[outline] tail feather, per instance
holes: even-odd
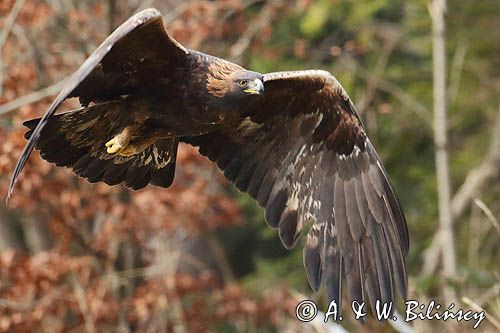
[[[119,184],[125,181],[126,177],[126,175],[129,165],[128,163],[124,163],[120,164],[113,164],[111,167],[109,164],[106,170],[102,176],[102,181],[111,186]]]
[[[136,190],[145,187],[148,183],[165,188],[170,186],[173,182],[178,141],[176,138],[160,139],[142,152],[132,156],[121,156],[106,153],[105,142],[115,135],[121,125],[118,112],[124,114],[127,110],[121,110],[119,102],[109,102],[52,116],[42,131],[39,139],[34,148],[40,150],[41,157],[54,164],[71,168],[79,176],[85,178],[90,182],[103,182],[109,185],[116,185],[121,183],[130,188]],[[26,139],[30,138],[40,119],[27,120],[24,124],[29,130],[24,135]]]
[[[150,179],[151,184],[161,187],[168,188],[172,183],[174,178],[175,170],[175,163],[171,163],[166,167],[157,171],[157,172],[151,175],[151,181]]]
[[[63,136],[58,135],[53,138],[55,139],[49,140],[41,145],[41,147],[50,147],[50,149],[45,149],[41,151],[41,156],[46,160],[59,166],[67,166],[73,164],[86,152],[82,149],[68,145]]]

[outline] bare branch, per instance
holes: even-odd
[[[471,170],[464,181],[455,194],[451,202],[451,208],[453,219],[453,223],[461,217],[472,202],[474,198],[478,196],[481,191],[493,180],[499,177],[500,173],[500,105],[499,105],[493,129],[488,153],[481,165]],[[425,250],[423,265],[422,274],[427,275],[433,274],[438,265],[438,257],[440,253],[439,241],[440,237],[440,232],[435,234],[430,246]]]
[[[425,125],[431,128],[432,124],[429,119],[432,112],[424,105],[397,85],[387,80],[381,78],[378,83],[378,89],[391,95],[421,119]],[[370,80],[370,73],[360,65],[355,62],[355,60],[347,56],[339,58],[343,65],[348,67],[356,72],[360,77],[366,81]]]
[[[173,9],[168,12],[167,14],[163,15],[163,19],[165,24],[167,24],[173,21],[181,15],[192,5],[192,1],[184,1]]]
[[[91,314],[89,306],[85,296],[85,292],[82,286],[78,281],[74,274],[70,274],[69,281],[73,289],[76,299],[84,320],[85,327],[85,331],[91,333],[97,332],[92,314]]]
[[[461,217],[472,201],[491,180],[498,176],[498,166],[491,160],[487,159],[478,167],[471,170],[467,176],[464,182],[457,191],[453,198],[451,206],[452,206],[452,213],[455,219]]]
[[[52,246],[52,242],[48,228],[47,224],[41,222],[37,219],[31,216],[21,217],[21,223],[23,230],[24,241],[27,247],[33,254],[41,252],[50,250]]]
[[[278,0],[274,0],[272,1],[268,1],[259,14],[255,20],[249,25],[247,29],[242,35],[236,43],[230,48],[230,52],[229,56],[231,60],[235,61],[239,61],[244,53],[248,48],[255,37],[272,19],[276,11],[276,7],[282,2]]]
[[[475,298],[477,304],[481,306],[482,306],[487,303],[493,299],[494,299],[500,295],[500,282],[497,282],[497,283],[487,290],[482,294],[476,297]]]
[[[470,171],[464,182],[457,191],[452,201],[452,212],[455,219],[459,218],[470,205],[474,197],[476,197],[492,179],[498,177],[500,170],[499,166],[500,158],[500,105],[499,105],[492,133],[488,152],[482,164],[478,167]]]
[[[9,34],[14,24],[16,19],[24,4],[26,0],[16,0],[9,14],[4,22],[4,26],[0,34],[0,97],[3,92],[3,61],[1,52]]]
[[[465,304],[469,305],[474,311],[480,312],[484,312],[486,319],[496,328],[500,330],[500,321],[495,318],[483,308],[479,305],[467,297],[463,297],[462,300]]]
[[[117,10],[116,5],[116,0],[108,0],[108,12],[107,10],[108,18],[108,33],[111,34],[116,27],[115,22],[116,12]]]
[[[443,277],[446,279],[453,279],[456,275],[456,259],[453,228],[453,218],[451,208],[451,187],[448,156],[447,115],[447,110],[446,59],[445,20],[446,0],[433,0],[429,5],[429,10],[432,18],[433,62],[434,118],[434,136],[436,167],[437,187],[438,195],[440,242],[443,265]],[[445,295],[448,302],[453,301],[452,289],[445,288]]]
[[[37,91],[30,93],[12,101],[4,104],[0,105],[0,115],[4,114],[17,109],[25,105],[33,103],[38,101],[44,98],[55,94],[61,90],[66,80],[65,78],[57,83]]]
[[[0,205],[0,252],[7,251],[5,250],[11,249],[20,250],[22,247],[15,229],[15,224],[10,220],[6,210],[2,203]]]
[[[462,72],[464,67],[465,59],[467,52],[467,47],[466,43],[460,43],[457,48],[454,54],[451,67],[450,82],[448,90],[448,99],[450,104],[454,104],[459,90]]]
[[[484,202],[477,198],[475,200],[474,198],[474,203],[479,207],[490,221],[497,231],[500,236],[500,225],[498,220]]]
[[[389,36],[386,40],[380,56],[372,72],[367,79],[367,85],[366,89],[356,105],[357,111],[362,114],[366,111],[366,109],[372,102],[379,87],[380,82],[387,66],[391,55],[399,40],[399,36],[393,33],[394,37],[389,34],[387,35]]]
[[[219,241],[217,237],[213,233],[207,234],[207,239],[210,250],[216,259],[216,263],[222,274],[224,279],[224,283],[234,283],[236,280],[228,260],[224,252],[224,250]]]
[[[138,12],[144,9],[151,7],[152,3],[153,5],[154,0],[143,0],[141,1],[140,1],[136,7],[135,6],[133,13]]]
[[[4,22],[4,26],[1,32],[0,33],[0,49],[2,49],[5,42],[14,24],[17,17],[23,6],[25,2],[25,0],[16,0],[16,1],[9,14],[5,20]]]

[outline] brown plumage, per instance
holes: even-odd
[[[348,96],[337,80],[328,72],[316,70],[262,74],[249,71],[235,64],[183,47],[167,34],[158,11],[150,8],[132,17],[111,34],[75,73],[42,118],[26,122],[28,143],[16,167],[9,192],[9,196],[32,150],[38,148],[43,158],[57,165],[72,168],[76,174],[93,182],[101,181],[111,185],[122,183],[135,190],[149,184],[168,187],[173,180],[178,142],[186,142],[198,147],[200,152],[216,163],[226,176],[240,190],[246,192],[265,208],[265,218],[270,227],[276,228],[285,247],[290,248],[296,245],[303,228],[309,228],[304,251],[304,263],[311,288],[317,290],[322,282],[326,284],[330,299],[341,302],[341,278],[345,275],[351,300],[365,301],[368,295],[372,307],[376,300],[394,301],[396,285],[402,296],[406,297],[407,279],[404,260],[409,244],[405,218],[379,157],[367,136]],[[61,102],[70,97],[79,97],[82,109],[54,115]]]
[[[217,60],[208,66],[208,69],[206,83],[206,88],[207,92],[213,96],[220,98],[224,97],[230,89],[229,82],[232,75],[245,70],[240,66],[224,61]]]

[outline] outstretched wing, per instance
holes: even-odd
[[[247,192],[265,208],[266,221],[271,227],[279,229],[279,235],[285,247],[290,248],[295,245],[303,229],[310,226],[304,250],[304,263],[310,285],[316,291],[323,281],[327,286],[330,300],[341,301],[341,277],[344,270],[351,300],[364,301],[368,293],[373,309],[376,300],[392,302],[396,284],[406,298],[407,280],[404,260],[409,244],[406,222],[399,203],[379,158],[366,134],[347,94],[334,77],[323,71],[303,71],[274,73],[264,75],[265,96],[239,125],[226,128],[210,134],[184,140],[198,146],[201,154],[208,156],[240,190]]]
[[[147,9],[133,16],[121,25],[100,45],[71,77],[56,98],[49,109],[39,122],[31,134],[30,140],[25,147],[14,171],[8,192],[7,199],[11,196],[15,184],[34,147],[49,119],[65,99],[71,97],[79,97],[81,102],[84,107],[93,101],[105,101],[115,99],[121,95],[125,95],[155,80],[166,79],[160,74],[169,73],[174,66],[180,66],[187,59],[188,51],[172,38],[168,34],[163,25],[161,13],[155,9]]]

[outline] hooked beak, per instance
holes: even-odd
[[[249,82],[248,87],[248,88],[244,90],[245,93],[259,95],[263,95],[264,93],[264,86],[263,82],[259,79],[254,79],[254,80]]]

